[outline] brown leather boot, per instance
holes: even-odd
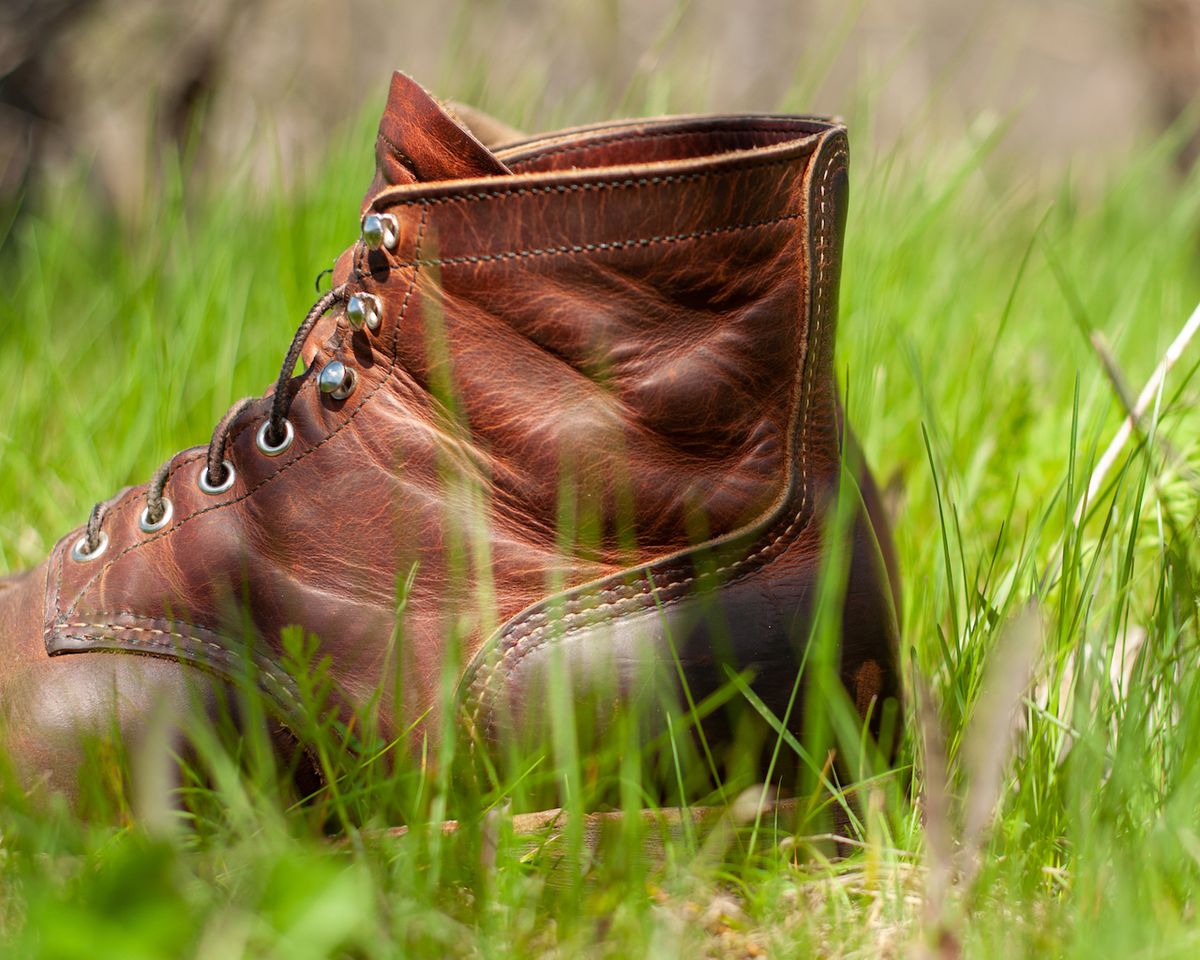
[[[69,787],[75,733],[117,721],[134,738],[152,702],[183,703],[198,676],[206,699],[251,663],[282,718],[299,728],[305,710],[280,635],[291,624],[318,638],[335,682],[332,707],[349,717],[377,692],[380,735],[422,737],[453,728],[484,749],[543,736],[557,676],[597,741],[630,703],[701,702],[741,674],[764,705],[797,731],[806,710],[793,696],[808,642],[824,537],[837,504],[846,506],[839,675],[859,711],[877,724],[883,700],[897,696],[896,627],[890,542],[869,477],[843,478],[844,430],[833,377],[833,349],[847,181],[846,132],[836,123],[795,116],[703,116],[609,123],[526,140],[492,153],[409,79],[396,73],[377,141],[378,172],[362,208],[362,238],[338,260],[331,286],[297,331],[271,394],[234,405],[207,445],[176,454],[147,485],[117,494],[56,546],[45,563],[0,590],[1,695],[17,760]],[[705,720],[711,745],[730,740],[740,694]],[[447,667],[460,679],[455,716],[446,717],[439,692]]]

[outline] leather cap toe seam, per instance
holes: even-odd
[[[64,639],[84,643],[92,643],[107,635],[111,639],[137,647],[151,647],[170,655],[178,655],[180,647],[193,649],[206,662],[212,659],[226,666],[245,667],[245,659],[215,642],[196,635],[199,631],[217,637],[215,633],[201,626],[189,624],[188,629],[195,632],[186,634],[178,630],[107,622],[74,621],[57,624],[55,632]],[[272,682],[273,694],[284,698],[291,707],[302,712],[302,704],[290,688],[291,678],[271,659],[258,654],[253,658],[263,677]],[[157,622],[129,612],[97,612],[97,618],[127,617],[139,624]],[[85,634],[59,632],[63,629],[88,632]],[[117,634],[133,634],[136,636],[114,636]],[[166,639],[175,640],[179,643],[167,643]]]

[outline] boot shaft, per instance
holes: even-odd
[[[712,117],[618,124],[581,130],[513,146],[491,162],[473,162],[488,178],[384,187],[366,206],[367,213],[385,218],[395,242],[388,248],[359,247],[353,268],[383,306],[383,327],[370,345],[385,355],[394,340],[396,368],[412,381],[420,415],[447,422],[427,407],[428,397],[454,398],[463,442],[496,490],[496,504],[552,536],[562,520],[561,486],[570,482],[594,515],[605,560],[636,561],[690,544],[698,535],[721,536],[752,522],[783,495],[791,461],[799,456],[793,437],[810,337],[815,354],[805,387],[831,402],[830,358],[845,188],[843,131],[835,125],[804,118]],[[381,127],[377,186],[410,172],[394,160],[399,129],[390,108]],[[405,155],[423,155],[422,169],[436,168],[427,145],[409,127]],[[833,419],[825,419],[825,437],[809,437],[826,458],[837,455]],[[337,342],[314,362],[328,362],[344,344]],[[621,531],[633,531],[637,549],[630,555]]]

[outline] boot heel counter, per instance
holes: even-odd
[[[488,748],[516,744],[521,752],[552,742],[560,718],[554,706],[569,706],[581,751],[602,750],[620,716],[634,716],[646,743],[670,730],[669,715],[682,719],[682,730],[698,720],[712,749],[734,745],[749,724],[760,728],[760,741],[773,733],[734,678],[747,678],[755,700],[797,736],[806,711],[802,667],[809,644],[824,552],[820,524],[809,524],[754,564],[738,570],[729,580],[706,580],[699,567],[692,585],[645,583],[644,592],[571,613],[559,610],[531,631],[495,646],[496,656],[469,677],[466,716],[474,738]],[[843,485],[857,498],[847,534],[845,582],[837,672],[852,702],[877,735],[882,702],[898,695],[897,626],[891,587],[880,544],[888,538],[886,529],[876,531],[868,509],[854,484]],[[696,706],[702,716],[688,716]]]

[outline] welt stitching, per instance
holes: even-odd
[[[270,695],[283,698],[299,714],[304,713],[304,704],[273,674],[265,670],[262,675],[275,680],[275,684],[271,686]],[[178,660],[178,649],[175,644],[152,640],[139,641],[131,637],[121,637],[119,643],[128,643],[132,647],[153,647],[165,653],[175,654]],[[62,638],[80,643],[96,643],[96,637],[83,634],[61,634]],[[229,662],[229,658],[223,653],[215,659]],[[102,630],[102,624],[85,624]],[[182,640],[187,640],[187,637],[178,637]]]
[[[467,255],[454,257],[417,259],[389,264],[388,270],[424,266],[471,264],[549,256],[574,256],[685,241],[764,227],[801,218],[804,213],[795,213],[782,216],[720,227],[703,229],[685,233],[553,247],[500,252],[493,254]]]
[[[759,158],[723,165],[719,169],[683,174],[669,174],[605,181],[546,184],[542,186],[499,187],[487,190],[460,194],[416,198],[410,200],[398,199],[391,203],[386,202],[412,187],[405,186],[381,193],[371,204],[379,209],[424,205],[434,206],[451,203],[483,202],[492,199],[504,199],[551,194],[628,189],[667,184],[688,183],[739,172],[792,164],[813,152],[810,146],[805,152],[778,158]]]
[[[411,281],[403,299],[393,330],[391,355],[387,373],[344,420],[322,440],[283,465],[275,472],[265,477],[244,493],[232,499],[215,504],[190,514],[157,535],[148,537],[128,546],[113,557],[79,590],[73,603],[63,616],[72,615],[87,591],[111,566],[128,553],[169,535],[191,520],[210,512],[231,506],[248,498],[261,488],[313,453],[335,437],[350,424],[390,379],[396,365],[400,326],[405,317],[412,293],[417,283],[420,267],[418,262]],[[427,210],[422,214],[414,246],[415,251],[419,254],[427,221]],[[301,389],[309,388],[314,381],[309,380]]]
[[[613,601],[584,606],[581,612],[565,615],[553,622],[547,613],[534,614],[527,622],[531,628],[521,632],[516,630],[506,638],[511,644],[492,663],[481,668],[483,676],[477,675],[471,684],[474,707],[470,717],[471,728],[476,729],[485,700],[491,693],[495,678],[510,673],[516,662],[548,643],[557,642],[574,633],[615,619],[621,608],[634,606],[642,598],[653,595],[655,588],[677,591],[699,579],[715,579],[724,572],[743,570],[797,532],[801,526],[808,504],[808,430],[806,426],[812,391],[812,379],[816,366],[815,354],[819,350],[821,326],[828,308],[826,273],[829,259],[829,184],[834,173],[844,168],[847,152],[841,143],[831,154],[822,175],[819,193],[819,216],[815,319],[803,376],[804,398],[800,421],[801,502],[781,532],[775,533],[787,518],[782,516],[764,534],[772,539],[751,554],[711,571],[656,585],[652,567],[646,570],[645,588]],[[571,619],[577,622],[554,634],[549,634],[548,629],[554,623],[566,625]],[[663,602],[664,606],[678,602],[687,595],[681,594]],[[665,571],[668,576],[686,571],[679,567]],[[532,643],[521,649],[522,641],[533,639]],[[599,618],[594,615],[602,610],[607,611]],[[767,563],[775,558],[769,557],[762,562]]]
[[[211,641],[179,632],[148,627],[127,626],[114,623],[68,622],[58,627],[79,630],[144,634],[151,638],[156,637],[174,638],[184,643],[208,647],[215,652],[217,660],[229,663],[235,661],[232,652]],[[303,710],[302,704],[289,687],[287,674],[264,656],[261,662],[255,661],[265,675],[275,682],[279,691],[299,712]],[[113,640],[138,646],[149,646],[166,651],[176,651],[178,645],[165,643],[160,640],[113,636]],[[133,613],[100,613],[95,614],[96,618],[128,616],[145,622],[145,618]],[[62,637],[84,643],[95,640],[95,636],[63,633]],[[201,630],[205,628],[193,627]]]
[[[756,126],[751,130],[743,126],[730,125],[724,126],[714,125],[682,131],[663,132],[659,133],[640,130],[597,137],[583,142],[573,142],[539,151],[533,155],[513,161],[509,166],[519,166],[533,163],[550,156],[586,152],[599,146],[642,140],[666,140],[687,138],[705,134],[724,134],[731,137],[744,137],[751,133],[798,133],[795,126],[777,125]],[[796,138],[803,139],[814,134],[808,133]]]

